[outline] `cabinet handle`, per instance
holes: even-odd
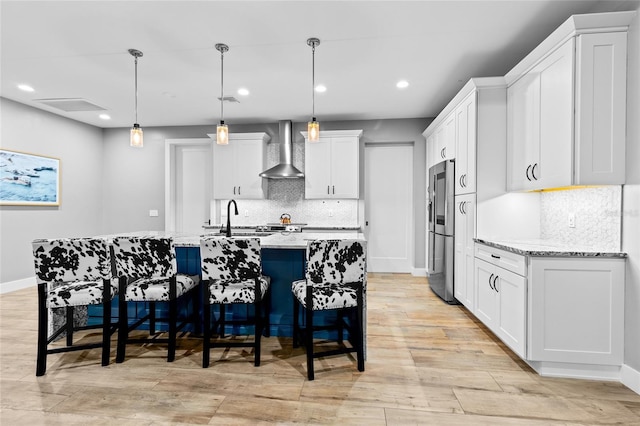
[[[532,176],[534,180],[538,180],[538,179],[535,175],[535,170],[538,165],[538,163],[535,163],[532,168],[531,171],[531,176]]]
[[[496,284],[497,279],[499,278],[498,275],[496,275],[493,281],[493,288],[498,294],[499,292],[499,291]]]
[[[459,185],[461,188],[464,187],[463,182],[463,176],[461,175],[459,179]]]
[[[335,194],[335,186],[336,185],[332,186],[333,194],[334,196]]]
[[[327,189],[327,194],[330,194],[330,187],[328,184]]]
[[[494,289],[495,290],[492,284],[492,280],[494,276],[493,272],[489,278],[489,282],[490,288]]]
[[[238,186],[238,195],[241,195],[241,189],[240,188],[242,187]]]
[[[446,158],[446,147],[444,148],[442,148],[441,153],[441,158],[444,158],[442,159]]]
[[[529,176],[529,171],[531,167],[531,165],[528,165],[527,170],[526,168],[526,173],[525,173],[528,180],[531,181],[531,178]]]
[[[494,254],[491,254],[491,257],[496,259],[500,259],[501,257]]]
[[[233,193],[235,196],[236,192],[236,188],[234,185],[233,189]]]
[[[463,182],[465,187],[466,188],[468,184],[467,177],[467,175],[466,174],[462,175],[464,176]]]
[[[462,215],[463,213],[462,205],[463,203],[464,202],[460,202],[459,205],[459,211]]]
[[[466,215],[467,211],[466,210],[466,201],[461,203],[462,205],[462,213]]]

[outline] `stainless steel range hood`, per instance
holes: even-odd
[[[287,120],[279,121],[280,149],[279,147],[280,157],[280,162],[275,166],[263,172],[258,175],[264,178],[274,179],[297,178],[303,178],[304,174],[292,165],[292,152],[293,148],[292,143],[292,122]]]

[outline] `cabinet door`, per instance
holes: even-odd
[[[574,39],[570,40],[543,60],[507,89],[508,114],[507,126],[508,148],[508,190],[525,190],[549,188],[572,184],[573,115],[573,89]]]
[[[475,177],[476,173],[476,139],[477,131],[476,124],[477,108],[476,91],[466,97],[455,110],[456,142],[456,146],[455,153],[456,157],[455,172],[455,194],[461,194],[472,193],[476,191]]]
[[[456,118],[455,111],[452,111],[445,119],[443,123],[444,129],[442,145],[443,145],[443,159],[454,159],[456,155],[455,149],[456,147]]]
[[[511,348],[515,353],[524,358],[526,354],[526,321],[527,313],[526,309],[527,295],[527,282],[526,278],[501,268],[496,268],[497,279],[493,286],[498,298],[498,311],[496,329],[496,333],[501,340]]]
[[[355,199],[359,198],[359,142],[357,138],[351,137],[336,137],[331,139],[331,198],[346,198]]]
[[[455,233],[454,240],[455,250],[454,293],[455,298],[472,312],[474,312],[474,270],[475,248],[474,244],[475,230],[475,194],[466,194],[468,195],[456,196],[455,209]]]
[[[213,189],[214,199],[231,199],[236,197],[236,184],[234,175],[235,163],[235,148],[231,143],[227,145],[218,145],[213,142]]]
[[[498,309],[498,300],[493,285],[496,276],[495,271],[496,267],[483,260],[475,258],[475,272],[474,276],[476,295],[476,304],[475,315],[488,327],[493,330],[497,321]]]
[[[305,141],[305,198],[309,199],[326,198],[331,198],[331,138],[321,138],[316,142]]]
[[[434,165],[446,159],[446,145],[445,126],[441,123],[436,129],[434,133],[435,150],[434,161]]]
[[[529,359],[535,361],[544,361],[612,365],[621,365],[623,359],[625,278],[625,259],[553,258],[532,258],[529,281]]]
[[[532,185],[535,189],[550,188],[571,185],[573,176],[573,136],[574,114],[573,104],[574,86],[574,40],[571,39],[539,64],[532,71],[539,79],[539,136],[539,155],[538,162],[534,162],[531,169]]]
[[[246,140],[232,141],[234,145],[234,165],[235,197],[242,199],[264,199],[263,180],[259,175],[264,169],[263,152],[263,146],[262,141]]]

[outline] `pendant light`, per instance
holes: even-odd
[[[134,60],[135,66],[135,121],[131,129],[130,134],[130,146],[134,147],[143,148],[143,133],[142,129],[138,123],[138,97],[137,76],[137,72],[138,58],[143,56],[143,53],[141,51],[134,49],[129,49],[128,52],[136,59]]]
[[[217,144],[222,145],[228,145],[229,139],[228,126],[224,122],[223,106],[224,98],[224,53],[228,51],[229,47],[225,44],[219,43],[214,46],[221,54],[221,88],[220,101],[221,115],[220,122],[217,127],[216,138]]]
[[[307,44],[312,47],[312,120],[308,124],[308,138],[310,142],[317,142],[319,139],[320,127],[318,122],[315,116],[315,48],[320,44],[320,40],[317,38],[310,38],[307,40]]]

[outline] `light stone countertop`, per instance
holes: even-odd
[[[351,239],[366,241],[364,234],[357,232],[295,232],[291,233],[285,232],[278,232],[271,235],[254,237],[253,235],[248,238],[260,238],[261,248],[290,249],[306,249],[308,241],[317,239],[321,240],[338,239],[338,240]],[[172,237],[176,247],[199,247],[199,243],[201,234],[193,234],[162,231],[141,231],[137,232],[133,232],[101,236],[105,238],[112,238],[118,236],[151,236]]]
[[[485,244],[489,246],[501,249],[525,256],[569,257],[595,257],[618,258],[627,258],[627,253],[613,251],[592,247],[581,247],[574,244],[570,244],[549,240],[517,240],[511,241],[483,239],[475,238],[474,241]]]

